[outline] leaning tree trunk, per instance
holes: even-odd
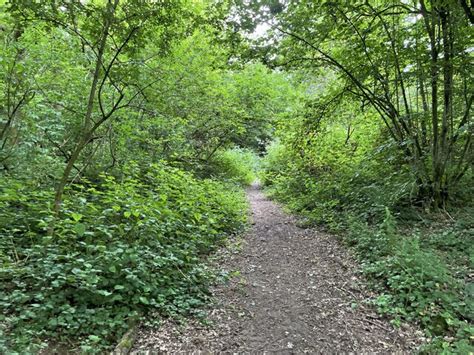
[[[74,165],[80,156],[81,153],[89,142],[92,136],[92,115],[94,106],[94,102],[97,91],[103,60],[105,50],[110,28],[112,24],[116,8],[120,0],[115,0],[114,3],[108,3],[106,13],[104,26],[100,41],[91,86],[88,99],[87,109],[80,137],[67,163],[60,180],[56,188],[54,202],[54,211],[57,216],[59,214],[62,202],[64,191],[69,179],[70,174]]]

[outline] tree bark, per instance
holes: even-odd
[[[112,24],[116,8],[118,6],[119,0],[114,0],[113,4],[109,1],[107,5],[104,27],[100,40],[91,86],[89,93],[87,108],[82,129],[82,133],[67,163],[60,180],[56,188],[54,202],[54,211],[57,216],[59,214],[63,198],[64,190],[68,182],[69,177],[74,165],[78,159],[82,151],[89,141],[93,132],[91,129],[92,115],[94,107],[94,103],[100,76],[101,69],[103,65],[103,59],[110,28]]]

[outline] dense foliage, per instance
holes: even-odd
[[[455,1],[307,2],[303,1],[281,6],[273,17],[273,35],[279,38],[278,56],[273,63],[306,75],[300,80],[305,95],[291,115],[279,123],[275,140],[268,148],[261,177],[270,194],[304,216],[307,224],[319,223],[340,234],[345,242],[353,248],[374,288],[382,294],[374,302],[381,312],[390,314],[396,323],[405,320],[418,321],[432,339],[428,349],[469,353],[473,330],[472,325],[473,208],[471,199],[473,191],[472,99],[472,26],[463,8]]]
[[[212,275],[202,264],[202,257],[224,241],[226,235],[240,231],[245,221],[245,201],[241,193],[219,183],[208,180],[197,180],[191,175],[160,162],[144,168],[131,164],[123,169],[121,176],[101,175],[93,182],[84,180],[69,187],[63,208],[64,217],[54,223],[54,236],[48,235],[48,228],[55,217],[52,202],[54,191],[48,188],[37,190],[26,182],[8,180],[2,188],[1,209],[2,236],[0,256],[2,260],[0,306],[4,310],[1,352],[33,350],[37,344],[30,344],[32,338],[58,337],[63,340],[67,337],[85,337],[81,347],[85,350],[91,346],[106,345],[127,329],[129,321],[152,310],[169,315],[185,313],[205,301],[207,296],[205,287]]]
[[[416,198],[428,205],[443,206],[454,193],[462,179],[472,170],[473,158],[471,108],[474,100],[472,82],[472,26],[464,8],[456,1],[357,1],[353,2],[337,1],[304,1],[292,2],[273,11],[278,13],[273,17],[275,36],[279,39],[278,56],[274,60],[275,64],[300,68],[326,68],[339,78],[339,84],[328,91],[314,103],[315,119],[326,116],[344,100],[350,100],[372,110],[383,124],[386,137],[399,151],[400,157],[416,179]]]
[[[304,225],[322,224],[330,230],[341,235],[343,241],[353,248],[362,265],[362,269],[380,296],[373,301],[381,312],[393,317],[395,324],[408,320],[419,322],[426,330],[428,335],[434,337],[432,350],[443,348],[462,353],[468,352],[473,329],[470,324],[472,315],[472,284],[469,279],[472,266],[474,223],[472,216],[473,206],[452,207],[449,212],[426,213],[423,209],[407,204],[415,190],[413,177],[410,173],[399,166],[389,166],[387,162],[397,162],[396,149],[381,142],[376,129],[371,123],[370,116],[360,115],[358,124],[353,124],[350,142],[346,142],[348,127],[344,125],[344,121],[323,123],[323,135],[304,149],[295,142],[301,135],[301,122],[296,119],[280,131],[280,140],[272,144],[262,164],[264,168],[260,175],[270,195],[283,202],[291,209],[302,215]]]
[[[241,188],[255,179],[256,155],[252,150],[262,151],[272,132],[272,122],[284,109],[289,85],[284,75],[272,72],[259,63],[227,67],[228,52],[216,30],[216,22],[223,13],[204,2],[188,1],[115,1],[1,2],[0,152],[0,353],[35,352],[44,346],[99,352],[113,345],[135,320],[144,315],[174,316],[192,313],[207,299],[207,286],[215,275],[205,264],[205,257],[225,241],[226,236],[242,231],[245,224],[247,205]]]
[[[247,205],[241,188],[259,177],[269,193],[303,215],[307,224],[321,223],[339,235],[355,252],[379,296],[374,302],[380,311],[391,315],[395,323],[408,320],[420,323],[433,340],[427,350],[472,352],[472,263],[474,227],[472,198],[474,157],[472,112],[473,100],[473,12],[466,1],[448,0],[314,1],[108,0],[0,1],[0,353],[33,353],[46,346],[94,352],[108,350],[133,321],[145,315],[176,316],[193,313],[208,298],[207,285],[216,275],[205,265],[206,256],[244,227]]]

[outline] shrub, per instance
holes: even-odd
[[[294,175],[287,174],[290,168],[291,157],[290,153],[282,143],[278,141],[273,141],[267,148],[265,156],[261,163],[261,169],[259,172],[259,177],[261,181],[264,186],[271,186],[275,184],[280,176],[290,177]]]
[[[249,185],[256,180],[256,174],[258,167],[258,156],[252,151],[245,149],[234,148],[216,153],[212,160],[207,168],[207,174],[216,178],[239,184],[244,186]]]
[[[154,310],[163,315],[187,314],[208,298],[207,287],[212,275],[201,259],[225,240],[226,235],[239,231],[245,223],[245,200],[242,193],[229,186],[210,180],[197,180],[191,175],[162,164],[155,164],[143,170],[131,164],[122,176],[102,175],[96,183],[84,182],[69,189],[70,196],[65,200],[62,215],[55,221],[50,209],[53,190],[34,188],[18,181],[2,181],[0,217],[1,226],[0,253],[2,287],[0,293],[1,323],[0,352],[27,352],[39,347],[37,339],[55,338],[60,341],[79,337],[83,350],[100,351],[109,345],[127,329],[130,320]],[[54,221],[54,235],[49,235],[48,230]]]
[[[430,336],[434,337],[433,342],[427,350],[435,350],[442,348],[452,351],[456,349],[469,349],[468,340],[474,329],[469,324],[469,320],[473,312],[470,291],[459,278],[454,275],[452,270],[446,262],[433,250],[420,246],[420,237],[415,233],[405,236],[400,235],[397,231],[394,218],[387,210],[386,218],[378,228],[373,228],[356,220],[352,220],[345,239],[355,250],[362,263],[364,272],[374,287],[381,293],[374,301],[380,312],[388,314],[395,318],[395,324],[401,319],[416,321],[420,323]],[[449,334],[450,340],[445,339]]]

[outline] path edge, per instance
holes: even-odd
[[[121,337],[118,343],[112,352],[110,352],[110,355],[128,355],[132,349],[138,335],[139,321],[135,322],[131,325],[129,330]]]

